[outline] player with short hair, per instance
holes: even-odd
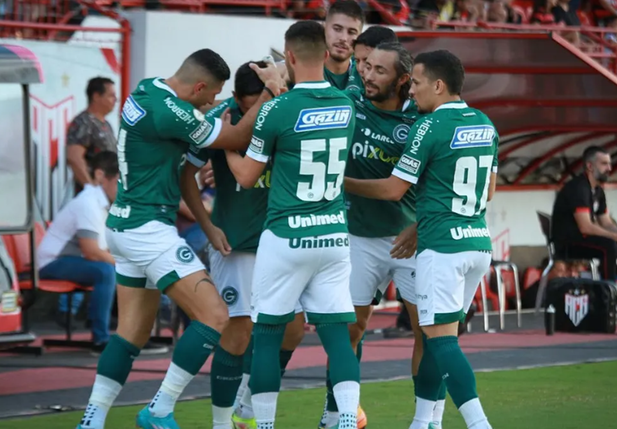
[[[394,31],[387,27],[376,25],[368,28],[353,42],[353,65],[350,71],[349,83],[345,89],[352,90],[364,91],[364,84],[362,79],[367,59],[371,52],[381,43],[397,43],[398,39]]]
[[[363,76],[365,88],[364,95],[356,90],[347,91],[348,96],[354,101],[356,108],[356,123],[354,137],[346,167],[346,176],[361,179],[375,179],[389,177],[395,164],[403,153],[409,131],[419,115],[414,103],[409,98],[410,79],[413,65],[412,55],[400,44],[387,42],[377,45],[366,59]],[[352,345],[356,348],[360,345],[370,317],[374,298],[382,295],[392,279],[407,302],[415,303],[413,276],[415,269],[415,259],[394,259],[391,255],[392,244],[400,233],[415,222],[415,194],[411,189],[398,201],[377,201],[346,193],[347,213],[349,225],[351,261],[352,267],[350,285],[357,321],[349,327]],[[336,425],[338,415],[328,375],[328,392],[325,412],[319,427],[326,428]]]
[[[100,357],[95,381],[89,403],[79,429],[103,429],[107,413],[129,375],[133,361],[149,338],[158,310],[161,291],[175,301],[192,320],[175,347],[170,366],[160,389],[151,403],[137,415],[137,427],[148,429],[178,429],[173,410],[178,397],[202,366],[219,341],[220,333],[229,321],[227,309],[202,264],[175,229],[175,220],[181,196],[179,176],[189,146],[237,149],[243,149],[249,142],[252,125],[261,104],[280,91],[280,77],[274,67],[258,71],[270,90],[262,92],[257,103],[236,126],[230,125],[228,119],[207,118],[196,108],[213,101],[230,75],[228,66],[219,55],[207,48],[192,53],[172,77],[164,80],[160,78],[142,80],[124,104],[118,143],[120,180],[117,198],[111,207],[107,221],[107,242],[116,262],[117,292],[119,308],[118,333],[112,337]],[[228,253],[228,247],[223,233],[206,218],[195,215],[215,248]],[[185,196],[188,204],[191,196]]]
[[[232,417],[239,427],[255,427],[252,410],[251,391],[247,389],[252,358],[252,348],[250,344],[252,327],[250,303],[252,279],[259,239],[266,217],[267,203],[271,180],[271,163],[267,164],[266,169],[252,188],[244,189],[237,182],[227,163],[224,150],[199,149],[192,147],[188,154],[182,177],[183,192],[195,192],[196,207],[190,207],[192,211],[204,210],[197,196],[199,192],[194,176],[210,160],[212,165],[217,192],[212,213],[212,222],[225,233],[232,252],[228,256],[213,248],[209,250],[211,276],[229,311],[230,322],[222,333],[220,343],[214,354],[211,372],[211,386],[214,429],[232,429]],[[239,67],[235,74],[233,95],[208,112],[205,117],[219,117],[227,112],[231,114],[231,124],[236,125],[258,100],[264,88],[264,84],[248,62]],[[288,325],[280,356],[282,371],[287,366],[293,352],[304,336],[304,319],[301,308],[297,308],[296,320]],[[262,68],[268,66],[264,61],[252,62]],[[239,406],[234,414],[234,398]]]
[[[424,352],[416,379],[416,413],[410,429],[428,429],[443,379],[454,403],[462,414],[468,427],[476,429],[490,429],[489,424],[478,398],[474,373],[458,343],[458,323],[465,318],[481,279],[490,268],[492,245],[485,218],[486,204],[492,199],[496,184],[498,135],[490,119],[480,111],[467,106],[460,96],[464,81],[464,69],[459,59],[448,51],[441,50],[417,55],[413,71],[411,92],[419,110],[427,114],[412,127],[405,150],[390,177],[376,180],[344,179],[347,192],[375,199],[397,201],[405,195],[412,184],[416,185],[418,226],[416,292],[419,323],[423,332]]]
[[[281,375],[277,357],[284,334],[285,324],[293,320],[294,306],[299,298],[309,323],[316,324],[316,330],[330,359],[330,370],[340,414],[338,428],[357,428],[356,416],[359,400],[359,365],[351,346],[347,325],[356,321],[349,289],[350,266],[348,229],[341,186],[355,121],[353,102],[324,79],[323,68],[327,52],[323,25],[310,21],[301,21],[292,25],[285,34],[286,66],[295,88],[261,107],[257,118],[251,143],[245,157],[227,151],[228,161],[239,183],[245,187],[254,186],[269,159],[273,159],[272,180],[266,221],[257,252],[253,281],[252,311],[254,350],[250,386],[258,429],[273,429]]]
[[[331,4],[328,10],[324,25],[325,29],[326,39],[329,55],[325,62],[324,75],[327,81],[335,87],[342,90],[351,85],[356,84],[357,76],[352,72],[354,68],[353,53],[353,44],[362,31],[365,21],[364,12],[358,3],[354,0],[340,0]]]

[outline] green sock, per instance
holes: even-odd
[[[244,355],[243,358],[243,373],[245,374],[249,374],[251,373],[251,369],[253,354],[253,339],[251,335],[251,338]]]
[[[232,355],[221,347],[219,345],[214,354],[211,371],[211,381],[212,405],[217,407],[224,408],[232,407],[234,403],[238,389],[242,380],[243,356]]]
[[[332,381],[331,381],[329,368],[326,373],[326,385],[327,389],[326,408],[328,412],[338,412],[338,407],[335,398],[334,398]]]
[[[468,401],[478,397],[476,390],[476,380],[472,369],[467,359],[461,350],[456,336],[448,336],[429,339],[427,342],[427,347],[435,358],[435,360],[442,375],[445,379],[448,391],[456,407],[459,408]]]
[[[285,374],[286,368],[293,354],[294,350],[287,350],[281,349],[279,355],[280,364],[281,368],[281,378]]]
[[[316,324],[316,330],[326,352],[329,358],[331,385],[335,386],[339,383],[345,381],[360,381],[360,373],[358,360],[354,354],[351,345],[348,328],[346,323],[332,323],[328,324]]]
[[[220,339],[220,333],[198,321],[193,320],[178,341],[175,347],[172,357],[172,362],[193,376],[197,374],[204,364],[209,356],[218,344]]]
[[[140,354],[140,349],[116,334],[111,336],[110,340],[99,358],[97,369],[97,374],[115,381],[121,385],[124,385],[131,370],[134,359]]]
[[[414,379],[414,390],[416,397],[432,401],[437,401],[441,384],[442,384],[442,374],[438,365],[433,355],[427,345],[427,338],[423,333],[422,337],[424,349],[418,372]]]
[[[249,386],[253,395],[270,392],[279,392],[281,380],[280,355],[281,346],[283,341],[286,326],[284,324],[278,325],[270,325],[255,323],[253,331],[253,337],[254,345],[250,379]]]

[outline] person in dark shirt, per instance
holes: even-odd
[[[553,209],[551,237],[555,244],[555,249],[558,259],[563,258],[589,259],[596,258],[600,260],[600,273],[605,280],[616,281],[617,227],[608,213],[605,194],[601,185],[607,181],[611,171],[611,159],[609,153],[601,147],[593,146],[584,150],[583,159],[585,168],[584,173],[570,180],[559,192],[555,201]]]

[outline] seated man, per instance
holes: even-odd
[[[109,324],[116,284],[113,258],[107,249],[105,238],[105,223],[110,203],[115,200],[119,176],[118,159],[114,152],[104,151],[94,155],[92,162],[93,179],[94,185],[86,184],[84,190],[59,211],[37,250],[41,279],[64,280],[94,287],[90,301],[89,318],[92,322],[92,333],[95,351],[104,347],[109,338]]]
[[[570,180],[559,192],[555,201],[553,209],[551,237],[555,244],[555,249],[558,259],[591,259],[595,258],[600,260],[600,274],[604,280],[616,281],[617,233],[617,227],[609,215],[607,207],[605,194],[601,185],[607,181],[611,171],[611,157],[602,147],[593,146],[586,149],[583,154],[584,168],[584,173]]]

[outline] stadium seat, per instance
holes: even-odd
[[[542,275],[542,270],[538,268],[534,267],[528,267],[525,271],[523,278],[523,290],[527,290],[530,287],[537,281],[541,279]]]
[[[548,276],[555,262],[555,252],[554,243],[551,236],[551,226],[552,216],[537,210],[537,213],[541,228],[546,240],[549,261],[542,273],[536,298],[535,313],[537,314],[540,308],[543,304],[545,291],[548,283]],[[598,280],[600,279],[598,270],[599,264],[598,260],[593,259],[591,260],[585,260],[588,264],[594,280]],[[569,262],[566,259],[565,262]]]
[[[59,294],[68,294],[68,307],[71,308],[73,293],[78,292],[91,291],[93,287],[76,284],[72,282],[59,280],[45,280],[39,279],[36,283],[32,274],[32,268],[30,238],[30,234],[18,234],[20,235],[5,236],[5,242],[9,241],[13,242],[7,246],[7,250],[14,262],[18,276],[20,290],[34,290],[34,285],[37,283],[37,289],[45,292]],[[50,347],[56,346],[60,347],[91,348],[93,344],[91,341],[76,341],[72,340],[72,314],[68,310],[67,315],[66,340],[43,339],[43,347]],[[43,238],[45,233],[43,225],[39,223],[35,223],[34,233],[35,235],[35,244],[38,246]]]

